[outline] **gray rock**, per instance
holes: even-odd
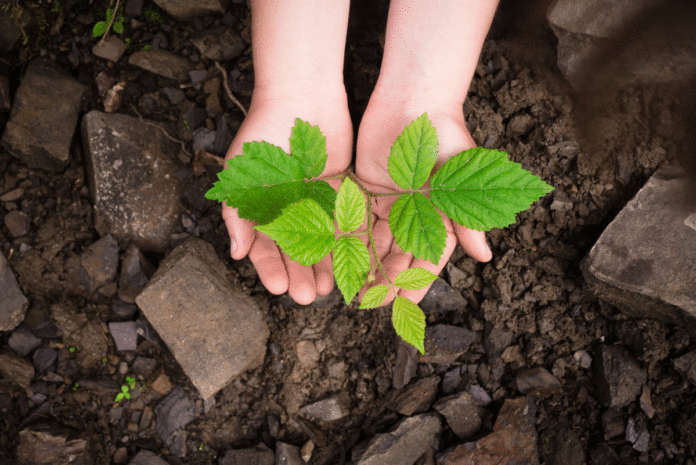
[[[535,426],[536,408],[535,404],[527,396],[515,399],[506,399],[501,409],[491,434],[473,443],[466,443],[444,452],[437,457],[437,465],[456,465],[465,464],[488,465],[496,465],[501,463],[500,458],[504,457],[506,465],[539,465],[537,446],[537,434]]]
[[[571,429],[569,425],[564,423],[560,427],[556,429],[556,433],[552,436],[549,454],[546,460],[548,465],[581,465],[585,464],[585,451],[578,435]]]
[[[195,68],[194,64],[187,59],[181,56],[163,49],[139,51],[131,54],[128,60],[129,64],[136,66],[169,79],[175,80],[182,83],[189,80],[189,72]]]
[[[137,306],[126,302],[117,297],[112,300],[111,307],[114,317],[120,320],[128,320],[133,318],[137,312]]]
[[[124,322],[112,322],[108,324],[109,330],[116,346],[116,351],[133,351],[137,349],[137,325],[135,321],[128,321]]]
[[[167,87],[162,89],[172,105],[177,105],[185,100],[185,94],[182,90],[175,88],[171,87]]]
[[[426,315],[434,313],[441,313],[451,311],[463,311],[468,304],[459,291],[452,289],[447,282],[438,277],[434,282],[424,297],[419,304]]]
[[[419,413],[427,411],[435,400],[437,395],[440,378],[436,376],[419,379],[413,384],[408,386],[402,391],[394,390],[389,393],[385,401],[386,407],[403,415],[410,416],[415,413]]]
[[[20,326],[13,332],[8,341],[9,346],[17,353],[22,356],[26,356],[27,355],[41,344],[41,340],[32,334],[28,326],[26,324]]]
[[[4,219],[5,226],[7,227],[12,237],[15,238],[23,236],[28,233],[31,222],[31,218],[23,212],[18,210],[13,210],[6,215]]]
[[[111,235],[107,235],[90,245],[75,261],[69,265],[69,269],[68,280],[72,289],[82,294],[90,295],[103,286],[115,281],[118,272],[119,254],[119,247],[117,242]]]
[[[11,9],[6,11],[4,8],[0,10],[0,52],[6,53],[11,51],[17,44],[22,35],[21,29],[17,24],[13,16],[16,12]],[[26,27],[26,20],[31,19],[30,15],[23,12],[20,7],[20,20],[22,27]]]
[[[583,275],[598,296],[631,317],[655,319],[696,329],[696,266],[696,227],[690,226],[688,220],[694,212],[693,203],[688,197],[693,185],[693,178],[686,177],[681,169],[664,167],[656,172],[638,193],[622,210],[605,230],[582,263]]]
[[[11,100],[9,84],[9,79],[5,76],[0,75],[0,113],[6,112],[11,109]]]
[[[485,331],[485,336],[483,342],[484,348],[489,358],[501,355],[503,352],[512,342],[514,334],[512,331],[501,330],[491,323],[487,323]]]
[[[23,358],[9,352],[8,354],[0,354],[0,371],[6,380],[23,388],[28,388],[35,374],[35,371],[33,366]]]
[[[562,392],[562,387],[560,381],[553,375],[545,369],[541,367],[537,367],[520,371],[517,375],[515,381],[518,390],[523,394],[527,394],[534,398],[546,398]]]
[[[696,349],[678,358],[673,360],[673,365],[676,370],[686,379],[693,384],[696,385]]]
[[[456,360],[460,356],[467,350],[476,337],[475,333],[465,328],[455,326],[439,324],[427,327],[425,331],[425,354],[420,357],[420,363],[435,363],[445,365],[452,365]]]
[[[176,441],[178,436],[176,433],[186,427],[187,424],[194,420],[196,415],[194,403],[186,395],[181,387],[177,386],[153,409],[156,416],[156,431],[163,442],[170,448]]]
[[[647,452],[649,443],[650,436],[646,424],[642,421],[638,421],[632,416],[628,421],[626,429],[626,440],[633,444],[634,449],[640,452]]]
[[[450,286],[455,290],[460,292],[467,287],[467,281],[468,275],[463,271],[455,266],[451,262],[447,262],[446,267]]]
[[[196,155],[200,150],[204,150],[208,152],[212,152],[215,139],[215,132],[205,127],[199,127],[194,131],[193,136],[194,137],[193,144],[193,151]]]
[[[391,432],[375,436],[370,442],[367,449],[358,459],[353,458],[356,465],[411,465],[432,446],[437,443],[437,439],[441,430],[441,423],[439,417],[435,414],[422,414],[406,418],[400,422]]]
[[[87,438],[68,439],[77,435],[74,430],[56,425],[45,425],[41,424],[19,431],[19,444],[17,448],[17,459],[20,464],[45,465],[90,465],[94,463]]]
[[[228,2],[225,0],[154,0],[157,5],[179,21],[190,21],[198,16],[216,13],[224,13]]]
[[[456,367],[446,372],[443,377],[441,390],[443,394],[448,395],[453,393],[459,390],[463,381],[463,379],[461,367]]]
[[[68,166],[70,155],[70,146],[77,122],[80,109],[88,88],[60,70],[49,60],[40,58],[31,62],[17,91],[11,113],[0,143],[9,152],[20,159],[30,167],[56,171],[61,171]]]
[[[275,465],[305,465],[305,463],[301,456],[301,452],[299,447],[279,441],[276,444]]]
[[[146,258],[135,245],[131,245],[128,249],[122,261],[119,279],[118,295],[123,302],[130,303],[135,303],[135,299],[147,284],[155,269],[154,267]]]
[[[58,303],[50,307],[52,318],[62,334],[62,341],[66,346],[76,346],[75,356],[79,365],[89,370],[99,363],[107,355],[108,345],[105,333],[108,328],[98,319],[89,320],[85,313],[79,311],[73,307],[69,307],[67,303]]]
[[[342,392],[322,400],[307,405],[301,408],[300,412],[305,416],[312,420],[318,420],[326,422],[330,422],[344,418],[350,414],[350,395],[346,392]]]
[[[152,374],[157,366],[157,361],[152,358],[140,356],[137,356],[133,364],[133,372],[138,375],[149,376]]]
[[[150,451],[146,450],[140,450],[136,456],[127,464],[130,465],[169,465],[169,463],[164,460],[154,453]]]
[[[246,47],[245,43],[233,27],[220,26],[216,28],[203,30],[191,38],[191,42],[196,46],[202,55],[212,60],[225,62],[231,60],[240,56]]]
[[[397,336],[396,358],[393,373],[392,386],[396,389],[400,389],[407,385],[416,373],[418,364],[419,354],[418,349],[402,340],[401,338]]]
[[[260,443],[253,447],[245,449],[227,451],[220,461],[220,465],[275,465],[275,455],[264,443]]]
[[[227,121],[228,118],[223,114],[218,120],[216,130],[212,151],[213,154],[221,156],[225,156],[233,140],[233,135],[228,126]],[[336,293],[341,297],[340,291]],[[333,292],[327,296],[327,298],[333,294]],[[315,304],[319,298],[318,296]]]
[[[597,382],[597,398],[608,407],[622,408],[634,401],[640,395],[642,387],[647,379],[647,373],[629,353],[627,349],[619,345],[600,346],[596,357],[595,374]]]
[[[84,149],[88,159],[88,177],[95,210],[95,225],[100,234],[110,233],[120,240],[133,243],[145,251],[163,251],[167,249],[170,235],[179,221],[182,209],[180,198],[182,187],[175,173],[179,169],[176,157],[180,148],[156,130],[137,118],[119,114],[110,114],[93,111],[83,117],[82,132]]]
[[[14,329],[24,320],[29,304],[29,302],[22,292],[10,268],[4,255],[0,251],[0,331],[9,331]]]
[[[174,249],[162,263],[148,285],[136,300],[147,319],[167,345],[204,400],[214,394],[242,372],[259,366],[264,359],[269,331],[262,314],[253,300],[231,285],[226,278],[227,270],[215,254],[213,247],[204,241],[192,238]]]
[[[0,201],[5,202],[12,202],[17,200],[21,198],[24,193],[24,189],[20,188],[17,188],[6,192],[0,196]]]
[[[452,431],[462,440],[469,438],[478,432],[481,426],[484,411],[481,405],[467,392],[462,392],[440,399],[432,407],[445,417],[446,421]]]
[[[119,38],[113,35],[109,35],[103,42],[99,41],[92,48],[92,53],[97,56],[111,61],[115,63],[121,58],[126,49],[126,44]]]
[[[484,407],[488,405],[492,402],[492,398],[490,396],[481,386],[477,385],[471,385],[468,390],[469,394],[471,394],[472,398],[477,401],[480,405]]]
[[[49,347],[42,347],[35,351],[33,358],[33,365],[37,373],[41,373],[45,371],[54,364],[57,358],[57,351]]]

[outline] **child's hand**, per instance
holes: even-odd
[[[387,162],[392,145],[406,125],[426,111],[437,132],[439,142],[438,159],[433,172],[438,169],[451,157],[476,145],[466,128],[461,107],[456,111],[425,107],[409,110],[393,101],[373,95],[360,125],[357,144],[356,174],[368,190],[375,192],[402,191],[389,175]],[[404,252],[395,242],[388,223],[389,211],[398,196],[372,197],[373,235],[378,255],[392,283],[397,274],[408,268],[420,267],[439,275],[453,252],[458,239],[468,254],[482,262],[490,261],[492,255],[486,243],[484,233],[460,226],[441,213],[446,228],[447,236],[444,252],[437,266],[426,260],[414,258],[412,254]],[[400,290],[398,294],[416,303],[420,302],[430,287],[419,290]],[[375,281],[362,289],[359,294],[360,300],[369,287],[388,283],[381,272],[377,271]],[[393,301],[395,294],[390,290],[385,303]],[[370,247],[371,263],[375,267],[375,260]],[[429,180],[422,188],[429,188]]]

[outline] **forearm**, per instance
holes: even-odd
[[[385,49],[381,71],[376,90],[383,95],[419,95],[426,101],[441,100],[451,104],[460,104],[464,102],[483,44],[494,15],[499,0],[392,0],[387,25]]]
[[[343,68],[349,8],[349,0],[295,0],[291,1],[263,0],[252,0],[252,44],[256,87],[281,95],[286,95],[315,86],[331,86],[343,84]]]

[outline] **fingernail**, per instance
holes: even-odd
[[[231,238],[231,254],[233,254],[236,252],[237,248],[236,240],[233,238]]]

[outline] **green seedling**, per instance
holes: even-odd
[[[107,33],[110,24],[114,31],[119,34],[124,32],[124,28],[123,24],[124,18],[121,9],[119,8],[114,18],[115,11],[112,7],[106,10],[106,18],[104,21],[100,21],[95,24],[92,32],[94,37],[98,37],[103,35]]]
[[[76,391],[78,389],[79,385],[80,384],[75,383],[72,389],[74,391]]]
[[[152,49],[152,45],[148,44],[144,45],[141,49],[143,51],[151,50]]]
[[[150,22],[158,25],[162,23],[164,21],[163,20],[160,13],[157,9],[151,8],[145,8],[142,13],[145,18]]]
[[[74,346],[70,346],[68,350],[69,350],[70,353],[75,353],[76,349],[76,347]]]
[[[424,353],[425,315],[415,303],[398,295],[398,289],[417,290],[430,286],[437,276],[424,268],[414,267],[399,273],[393,281],[387,275],[376,253],[371,218],[373,196],[399,196],[391,208],[388,221],[397,246],[416,257],[438,265],[445,248],[446,228],[440,212],[462,226],[481,231],[505,227],[515,222],[517,214],[529,206],[554,188],[508,159],[505,152],[478,147],[463,151],[447,161],[430,177],[437,158],[438,137],[426,113],[407,126],[392,147],[388,162],[389,175],[403,192],[374,193],[367,190],[352,172],[326,179],[344,179],[337,193],[324,179],[319,179],[327,161],[326,140],[318,127],[297,119],[290,138],[291,156],[280,148],[263,141],[244,143],[242,155],[228,160],[228,167],[218,174],[219,179],[206,194],[206,198],[219,201],[238,209],[239,217],[258,222],[255,229],[269,235],[291,259],[305,266],[313,265],[332,252],[335,281],[348,305],[365,284],[374,282],[376,270],[370,267],[370,253],[359,236],[366,234],[378,268],[389,284],[370,287],[364,295],[359,309],[369,309],[383,306],[390,288],[396,296],[392,308],[392,322],[398,336]],[[359,230],[368,215],[368,230]],[[422,187],[430,178],[430,188]],[[335,232],[334,219],[340,232]]]
[[[126,380],[127,384],[121,386],[121,392],[116,396],[115,401],[117,403],[123,400],[124,398],[129,400],[131,397],[130,390],[135,388],[136,386],[135,378],[128,376],[127,375]]]

